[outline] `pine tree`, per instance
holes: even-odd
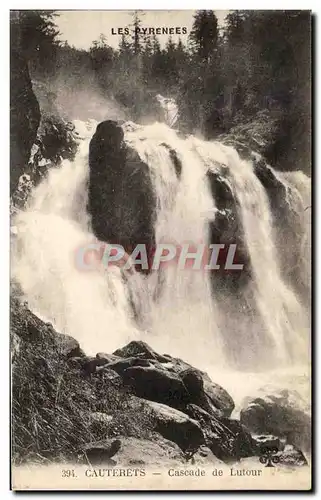
[[[126,35],[123,34],[121,38],[121,40],[119,44],[119,52],[121,56],[123,56],[128,57],[131,53],[131,46],[130,42],[126,36]]]
[[[133,41],[133,51],[135,55],[137,55],[141,53],[143,44],[141,39],[142,37],[139,31],[141,26],[141,20],[138,14],[138,10],[134,12],[134,16],[133,23],[134,33],[132,37]]]
[[[104,34],[100,34],[98,40],[94,41],[91,46],[89,52],[93,71],[100,86],[106,91],[110,86],[112,81],[111,71],[113,67],[114,63],[115,55],[114,51],[107,43],[107,39]]]
[[[11,24],[10,28],[11,34],[11,46],[24,56],[30,64],[31,70],[36,71],[41,71],[49,75],[54,71],[56,58],[57,48],[59,45],[57,38],[59,31],[54,21],[55,18],[58,14],[53,10],[44,11],[40,10],[36,11],[30,10],[21,10],[19,11],[12,11],[10,16]]]
[[[216,17],[213,11],[209,10],[201,10],[196,12],[194,16],[194,21],[193,25],[192,30],[189,37],[191,42],[199,57],[204,61],[208,61],[210,57],[216,49],[218,38],[218,22]]]

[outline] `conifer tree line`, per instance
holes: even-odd
[[[170,36],[163,49],[157,36],[143,36],[133,29],[132,35],[122,37],[116,50],[109,45],[107,36],[103,33],[93,42],[88,50],[81,50],[60,41],[55,19],[58,14],[54,11],[20,11],[18,16],[12,16],[12,42],[18,43],[28,59],[32,78],[53,81],[58,74],[65,85],[72,85],[76,91],[78,86],[93,84],[98,86],[103,96],[113,98],[130,111],[131,119],[139,121],[154,108],[154,97],[157,93],[176,99],[180,110],[180,129],[190,133],[200,133],[208,139],[229,131],[238,124],[247,123],[261,114],[278,120],[278,134],[272,150],[268,152],[272,163],[283,155],[289,163],[296,154],[309,155],[311,71],[311,17],[309,11],[231,11],[226,18],[224,24],[220,26],[214,11],[200,10],[194,13],[193,25],[186,44],[180,39],[175,42]],[[138,27],[144,23],[144,14],[136,10],[133,14],[132,27]]]

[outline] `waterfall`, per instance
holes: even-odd
[[[206,142],[191,136],[183,138],[165,124],[158,123],[143,127],[128,123],[123,125],[126,143],[136,150],[142,160],[148,165],[157,200],[157,214],[155,228],[156,243],[170,243],[175,245],[209,243],[209,222],[214,221],[217,208],[209,187],[206,174],[208,170],[217,172],[227,180],[238,203],[241,221],[252,268],[252,278],[241,293],[252,314],[243,311],[241,302],[231,294],[222,298],[219,293],[213,293],[209,273],[203,270],[179,269],[174,264],[145,276],[136,272],[127,277],[116,265],[107,269],[87,272],[76,268],[74,259],[77,248],[94,240],[86,208],[88,172],[88,145],[97,123],[76,122],[82,139],[75,161],[63,161],[59,167],[50,170],[46,179],[35,188],[25,210],[17,214],[14,221],[17,231],[14,241],[12,275],[20,284],[31,309],[59,330],[77,338],[87,353],[109,352],[134,339],[143,339],[159,351],[181,357],[197,366],[226,366],[230,364],[250,370],[254,367],[302,363],[304,358],[308,358],[309,332],[308,313],[297,293],[283,277],[276,241],[274,223],[266,191],[256,176],[251,162],[242,160],[234,149],[217,142]],[[285,186],[292,186],[294,210],[302,210],[302,205],[310,206],[309,180],[301,173],[276,174]],[[309,243],[305,234],[302,243],[302,258],[306,267],[301,271],[306,280],[309,264]],[[182,167],[179,176],[171,158],[172,150]],[[304,231],[307,220],[304,213],[300,230]],[[138,321],[133,311],[132,302],[139,316]]]
[[[99,351],[110,351],[118,348],[120,344],[129,341],[138,336],[133,320],[128,299],[128,294],[119,269],[114,266],[104,273],[80,271],[75,267],[75,252],[77,248],[93,241],[86,210],[86,200],[88,169],[88,145],[97,123],[93,122],[86,127],[81,123],[76,124],[83,139],[74,162],[64,160],[59,167],[51,169],[48,176],[34,191],[26,210],[17,215],[14,222],[18,231],[13,252],[13,264],[12,277],[20,283],[31,308],[36,313],[44,320],[52,323],[57,330],[75,337],[88,354],[94,354]]]
[[[165,117],[165,122],[171,127],[173,127],[177,121],[179,113],[178,112],[178,107],[174,98],[166,98],[159,94],[157,94],[156,97],[157,100],[164,111]]]
[[[157,195],[157,209],[158,213],[155,230],[157,244],[162,242],[178,245],[185,243],[197,244],[207,242],[207,229],[209,218],[213,216],[215,206],[207,185],[205,176],[206,168],[192,149],[189,141],[179,139],[175,131],[163,124],[157,123],[146,127],[131,128],[125,136],[126,142],[137,150],[142,160],[149,165],[151,178]],[[151,306],[151,316],[153,344],[157,348],[187,359],[191,358],[191,346],[193,346],[193,361],[201,365],[204,358],[214,363],[221,359],[221,341],[216,321],[215,300],[212,299],[209,279],[205,272],[191,269],[180,270],[174,265],[163,270],[162,290],[159,297]],[[183,167],[180,178],[178,178],[170,155],[170,148],[174,150]],[[198,334],[202,336],[203,342],[196,341]],[[156,276],[152,275],[148,281],[155,281]]]

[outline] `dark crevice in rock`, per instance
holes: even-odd
[[[210,188],[217,210],[214,221],[210,223],[210,244],[217,244],[222,243],[226,247],[220,250],[218,261],[221,269],[212,271],[212,282],[214,293],[218,288],[236,292],[244,287],[251,278],[252,273],[250,259],[248,252],[242,227],[242,222],[239,216],[239,208],[238,203],[228,184],[227,180],[223,176],[216,172],[208,171],[207,176]],[[224,266],[228,249],[230,244],[236,244],[236,253],[234,259],[234,264],[243,264],[243,270],[225,270]]]
[[[284,277],[299,294],[303,301],[308,303],[310,295],[310,291],[302,280],[301,273],[302,264],[301,261],[302,257],[300,249],[301,249],[302,232],[297,230],[300,226],[300,216],[295,210],[289,199],[291,192],[291,188],[284,185],[262,158],[261,160],[254,163],[255,174],[265,189],[268,197],[274,221],[274,227],[276,242],[276,246],[278,250],[278,256],[281,265],[280,268]]]
[[[165,143],[161,143],[160,145],[166,148],[169,152],[170,157],[174,166],[177,177],[178,178],[182,177],[181,176],[182,170],[182,165],[181,161],[178,157],[176,151],[170,147],[170,146]]]

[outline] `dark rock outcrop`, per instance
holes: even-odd
[[[75,156],[78,146],[78,142],[74,124],[65,120],[58,116],[48,113],[42,112],[41,120],[35,143],[39,148],[37,154],[55,164],[59,163],[63,159],[73,160]]]
[[[222,387],[215,383],[204,373],[179,359],[165,354],[161,355],[157,353],[144,342],[140,341],[132,341],[123,348],[115,351],[114,354],[125,358],[123,362],[112,363],[107,365],[119,373],[123,373],[125,377],[141,374],[139,370],[125,373],[125,369],[134,366],[146,367],[145,374],[147,380],[152,373],[161,380],[168,376],[171,379],[179,380],[178,384],[181,389],[179,392],[182,398],[180,404],[194,403],[207,410],[223,416],[230,416],[234,408],[234,403],[231,397]],[[131,382],[137,391],[141,391],[139,395],[141,397],[146,388],[142,381],[132,381]],[[174,401],[166,403],[171,406],[175,406]],[[159,402],[164,402],[163,399],[155,399]],[[182,383],[185,389],[182,392]],[[139,389],[141,384],[143,384],[143,388]],[[154,400],[152,396],[150,399]]]
[[[94,233],[99,240],[111,243],[122,245],[127,253],[131,253],[137,244],[144,244],[149,249],[148,254],[150,254],[155,243],[154,232],[155,209],[156,203],[148,167],[139,157],[137,152],[126,145],[124,141],[124,133],[120,125],[112,120],[100,122],[90,143],[89,156],[90,173],[89,177],[88,210],[91,216],[92,226]],[[141,270],[141,266],[136,266]]]
[[[234,402],[232,398],[227,391],[218,384],[214,383],[207,375],[204,379],[204,392],[207,397],[212,405],[213,405],[221,412],[223,416],[228,417],[230,416],[235,407]]]
[[[48,168],[59,163],[63,158],[73,159],[78,146],[78,142],[74,132],[74,126],[60,117],[57,109],[53,106],[54,114],[47,112],[39,102],[37,93],[40,83],[31,80],[28,64],[30,53],[27,46],[30,41],[22,31],[18,13],[12,12],[10,27],[11,32],[10,57],[10,190],[14,207],[23,208],[32,188],[37,185],[47,172]],[[46,95],[46,102],[50,96],[53,104],[56,96],[48,91]]]
[[[204,390],[204,383],[203,378],[201,374],[198,370],[188,369],[180,373],[180,376],[184,384],[190,395],[193,399],[197,399],[203,394]]]
[[[161,143],[160,145],[166,148],[169,152],[170,157],[175,169],[176,174],[179,179],[181,177],[182,169],[182,163],[177,154],[175,150],[171,148],[168,144],[165,143]]]
[[[236,196],[232,191],[226,178],[222,174],[208,170],[207,175],[213,199],[214,199],[217,210],[214,221],[210,223],[210,244],[225,244],[225,248],[220,250],[218,262],[221,268],[212,272],[212,284],[215,292],[218,288],[229,291],[238,291],[247,284],[251,277],[251,268],[250,259],[242,227],[242,222],[239,215],[240,210]],[[228,250],[231,244],[236,244],[236,253],[234,259],[234,264],[243,264],[243,270],[226,270],[224,267]]]
[[[28,162],[32,146],[35,141],[40,120],[40,110],[38,102],[32,88],[27,62],[17,46],[12,42],[10,57],[10,150],[10,190],[12,195],[18,185],[19,178],[24,172]]]
[[[161,363],[165,363],[171,361],[172,358],[169,356],[161,355],[157,353],[152,349],[143,341],[132,341],[122,348],[115,351],[113,355],[123,358],[133,357],[133,356],[141,358],[149,359],[153,359],[158,361]]]
[[[65,358],[78,357],[84,356],[84,352],[80,349],[80,346],[78,342],[72,337],[68,335],[62,334],[60,334],[56,337],[57,341],[57,345],[58,353],[65,357]]]
[[[310,290],[307,286],[305,280],[302,280],[302,269],[304,269],[304,264],[302,261],[302,232],[298,230],[301,223],[299,218],[303,216],[295,210],[295,205],[291,199],[294,194],[291,187],[285,185],[277,176],[277,174],[262,158],[254,163],[255,174],[264,187],[268,197],[274,220],[274,225],[276,233],[276,244],[281,265],[281,271],[284,277],[300,295],[303,301],[309,304],[310,296]],[[307,208],[302,204],[302,212]]]

